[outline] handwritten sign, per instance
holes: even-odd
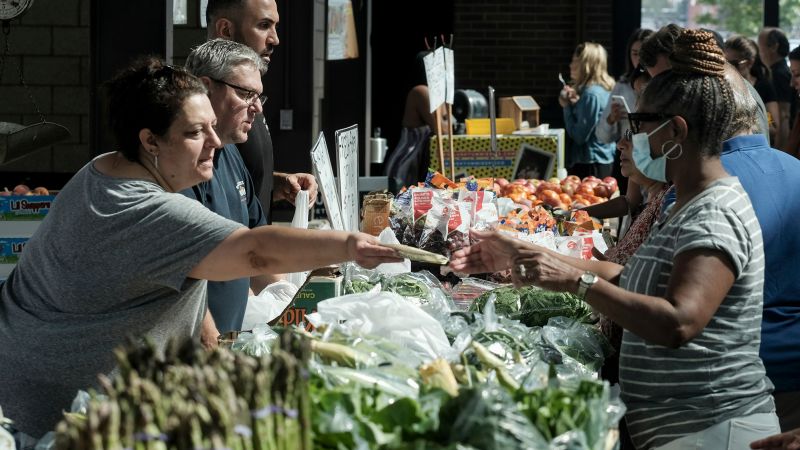
[[[454,57],[453,50],[448,48],[443,48],[444,56],[444,63],[446,74],[446,86],[445,90],[446,96],[446,103],[452,105],[454,101]]]
[[[340,204],[338,198],[336,184],[329,155],[327,146],[322,132],[320,132],[318,139],[311,151],[311,157],[313,169],[316,177],[319,183],[319,187],[331,226],[335,230],[344,231],[341,213]]]
[[[358,158],[359,154],[358,139],[358,125],[335,131],[335,136],[337,151],[337,159],[339,191],[341,202],[342,220],[346,231],[355,232],[359,230],[359,202],[358,179]]]
[[[443,50],[444,49],[440,48],[424,56],[423,61],[425,66],[427,82],[429,92],[430,110],[431,113],[435,112],[438,107],[445,101],[445,90],[446,86]]]

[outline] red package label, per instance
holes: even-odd
[[[429,211],[432,206],[432,200],[434,195],[433,191],[427,190],[423,190],[419,191],[414,191],[412,195],[413,211],[413,218],[415,222]]]

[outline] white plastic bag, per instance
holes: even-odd
[[[411,270],[411,265],[410,260],[406,258],[401,263],[386,263],[378,265],[375,270],[384,275],[393,275],[403,273],[409,273]],[[384,244],[400,244],[391,228],[387,227],[382,231],[378,237],[379,241]]]
[[[6,420],[3,415],[1,407],[0,409],[0,450],[16,450],[16,445],[14,439],[10,433],[6,429],[1,426]]]
[[[442,326],[437,320],[407,299],[397,294],[386,292],[347,295],[326,300],[319,303],[317,312],[307,316],[307,320],[315,327],[325,324],[334,324],[346,330],[351,335],[370,335],[382,337],[415,353],[422,362],[428,362],[439,357],[456,358]]]
[[[292,223],[292,228],[307,229],[308,225],[309,198],[308,191],[302,190],[297,193],[295,200],[295,211]],[[309,271],[293,273],[287,274],[287,281],[298,287],[302,286],[308,277]]]
[[[298,290],[297,286],[285,280],[270,284],[264,288],[258,295],[249,297],[243,320],[242,330],[250,330],[254,328],[258,325],[262,325],[267,323],[278,317],[289,304]]]

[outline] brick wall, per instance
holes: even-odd
[[[542,120],[554,126],[562,126],[561,109],[557,102],[557,95],[561,87],[557,77],[560,71],[568,79],[570,57],[575,47],[580,41],[593,41],[603,44],[610,53],[612,38],[612,0],[567,0],[558,2],[537,0],[498,0],[491,3],[455,0],[454,40],[457,87],[477,90],[485,95],[489,84],[495,88],[497,97],[516,95],[532,95],[541,107]]]
[[[70,139],[37,151],[29,156],[8,164],[0,166],[0,172],[24,171],[29,172],[74,172],[89,160],[89,42],[90,0],[37,0],[26,14],[12,22],[10,36],[10,56],[6,62],[0,84],[0,120],[26,125],[37,123],[39,119],[33,104],[24,88],[19,84],[18,67],[22,69],[23,76],[46,120],[66,126],[71,132]],[[16,184],[16,180],[1,180],[0,189],[6,184]]]

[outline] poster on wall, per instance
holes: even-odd
[[[339,190],[341,205],[342,220],[345,230],[354,232],[359,230],[359,202],[358,179],[358,158],[359,154],[358,139],[358,125],[352,126],[336,131],[335,136],[337,152],[337,161]]]
[[[327,35],[327,60],[333,60],[354,59],[359,57],[359,53],[352,4],[350,0],[328,0]]]

